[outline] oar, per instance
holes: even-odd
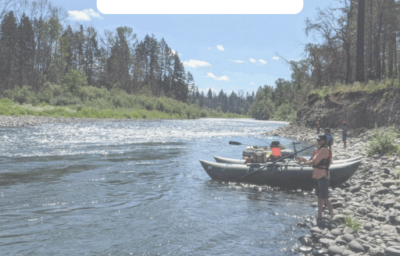
[[[229,144],[232,145],[241,145],[254,146],[252,145],[247,144],[234,141],[229,141]]]
[[[299,144],[301,143],[297,142],[294,142],[293,140],[293,144],[292,142],[294,149],[295,154],[297,151],[296,150],[296,146],[294,145]]]
[[[274,165],[279,161],[285,158],[296,155],[296,154],[306,150],[310,148],[316,146],[314,145],[307,147],[301,150],[296,152],[297,153],[293,153],[289,155],[284,156],[274,161],[273,163],[266,165],[263,167],[253,172],[247,174],[237,179],[236,182],[238,182],[238,181],[247,177],[263,169]]]

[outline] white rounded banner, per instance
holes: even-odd
[[[193,0],[114,0],[97,0],[97,7],[100,12],[104,14],[298,14],[303,8],[303,0],[248,0],[244,1],[226,0],[203,0],[199,1]]]

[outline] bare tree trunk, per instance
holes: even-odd
[[[356,81],[364,81],[364,33],[365,11],[365,0],[359,0],[358,5],[358,13],[357,34],[357,41],[356,60]]]
[[[395,38],[394,43],[394,77],[397,78],[399,73],[398,72],[398,67],[397,50],[397,31],[395,31],[394,38]]]
[[[389,47],[389,51],[388,60],[389,60],[388,67],[388,78],[392,78],[393,76],[393,44],[394,39],[393,34],[394,34],[393,31],[390,31],[390,35],[388,47]]]
[[[369,0],[370,5],[369,6],[369,14],[370,18],[369,25],[369,30],[368,49],[368,62],[367,75],[367,79],[369,80],[373,79],[372,74],[373,60],[372,41],[372,34],[373,26],[372,28],[373,20],[373,14],[372,10],[373,6],[373,1],[371,0]]]
[[[383,36],[382,51],[382,66],[381,64],[382,69],[381,74],[382,72],[382,78],[386,78],[386,36],[387,38],[386,30]]]

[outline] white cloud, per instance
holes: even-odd
[[[242,64],[246,62],[245,61],[239,60],[229,60],[232,61],[234,63]]]
[[[207,76],[205,77],[210,77],[216,80],[221,81],[229,81],[229,77],[225,76],[222,76],[218,77],[211,73],[207,73]]]
[[[211,47],[208,47],[208,50],[211,50]]]
[[[252,58],[250,58],[249,61],[253,63],[256,63],[256,60]]]
[[[211,66],[211,64],[207,62],[199,60],[195,60],[191,59],[188,61],[184,61],[183,64],[188,67],[194,68],[201,67]]]
[[[263,65],[266,65],[267,63],[268,62],[262,59],[257,60]]]
[[[92,9],[84,9],[86,10],[79,11],[75,10],[71,11],[68,11],[69,17],[69,19],[73,20],[77,20],[90,21],[92,17],[93,18],[101,18],[103,17],[99,15],[101,14],[97,12]]]
[[[250,85],[254,85],[256,83],[251,82]]]
[[[225,51],[224,47],[221,45],[217,45],[217,49],[221,51]]]
[[[176,51],[172,49],[171,50],[172,54],[175,55],[176,53]],[[182,56],[179,52],[178,55],[179,56],[181,57]]]
[[[275,56],[271,58],[273,59],[271,60],[279,60],[280,58],[276,56]]]

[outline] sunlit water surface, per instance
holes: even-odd
[[[1,255],[294,255],[299,245],[297,238],[308,231],[297,227],[296,223],[313,213],[312,198],[304,192],[273,190],[268,187],[212,181],[202,168],[198,159],[212,160],[215,155],[219,156],[240,158],[244,146],[231,146],[228,142],[232,140],[255,145],[265,145],[278,138],[259,135],[263,132],[280,127],[287,123],[258,121],[247,119],[202,119],[196,120],[131,121],[77,124],[49,124],[18,128],[0,128],[0,245]],[[289,144],[291,140],[280,138],[282,144]]]

